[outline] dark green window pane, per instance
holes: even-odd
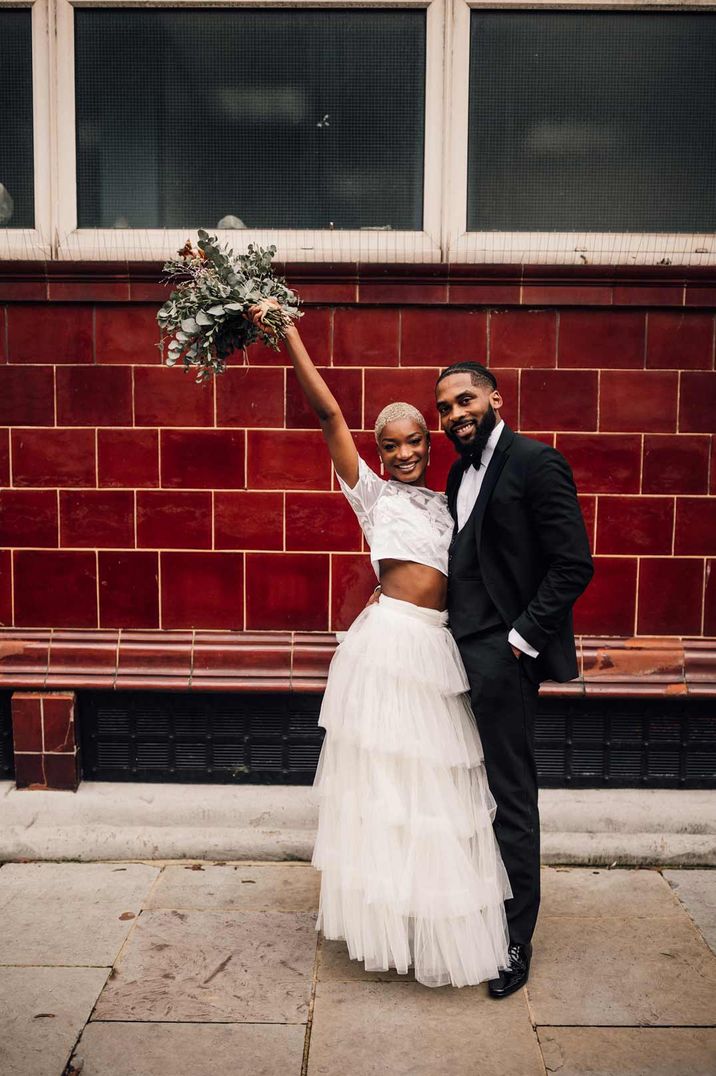
[[[0,143],[0,228],[34,228],[32,49],[31,11],[27,9],[0,9],[0,109],[2,113],[2,136]]]
[[[415,10],[156,10],[75,8],[78,222],[80,227],[215,227],[227,216],[239,218],[246,226],[307,229],[378,227],[422,229],[425,63],[425,11]]]
[[[533,231],[702,232],[716,230],[716,13],[516,12],[471,11],[471,31],[468,190],[468,230]]]

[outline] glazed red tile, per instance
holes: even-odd
[[[615,305],[656,307],[661,306],[682,306],[684,299],[684,286],[658,285],[640,285],[630,284],[624,285],[614,284],[613,301]]]
[[[56,373],[57,413],[58,426],[127,426],[132,424],[132,393],[131,372],[130,368],[92,366],[86,367],[69,366],[58,368]]]
[[[27,490],[22,489],[0,491],[0,545],[15,547],[58,547],[57,493],[53,490]]]
[[[447,302],[447,283],[435,281],[423,283],[397,282],[360,282],[358,289],[358,298],[361,303],[382,304],[435,304]]]
[[[158,553],[147,551],[110,552],[101,550],[98,555],[99,597],[99,621],[102,628],[159,628]]]
[[[688,372],[681,373],[680,386],[679,415],[679,432],[694,432],[713,433],[716,428],[716,372]]]
[[[54,426],[54,390],[53,369],[49,366],[0,366],[0,424],[21,426]]]
[[[75,707],[74,695],[70,693],[47,695],[42,699],[44,741],[44,748],[45,752],[73,753],[78,746],[76,742]]]
[[[95,454],[95,435],[93,430],[87,429],[12,430],[12,456],[13,484],[17,486],[69,486],[73,487],[92,486],[96,485]]]
[[[601,496],[599,500],[597,524],[597,553],[601,555],[612,554],[625,554],[654,555],[671,553],[674,521],[674,498],[615,496]]]
[[[135,304],[98,305],[95,309],[95,344],[96,362],[100,364],[152,365],[160,363],[162,359],[159,346],[160,333],[156,317],[158,307],[154,304]]]
[[[10,433],[9,429],[0,429],[0,487],[9,486],[10,482],[10,453],[9,449],[10,441]]]
[[[16,752],[41,752],[43,748],[42,705],[43,697],[37,692],[16,692],[12,695],[11,704],[11,712],[13,739],[13,747]]]
[[[6,550],[0,549],[0,627],[9,627],[12,622],[12,594],[11,581],[12,563],[10,550]]]
[[[46,783],[43,754],[38,753],[31,754],[16,754],[15,759],[15,781],[17,788],[46,787]]]
[[[298,328],[303,342],[315,365],[320,366],[329,365],[331,361],[332,311],[330,307],[309,307],[304,310],[304,316],[298,321]],[[286,363],[291,363],[286,354]]]
[[[97,628],[97,591],[95,553],[90,551],[18,550],[13,553],[14,563],[14,588],[15,622],[16,626]]]
[[[272,428],[284,426],[284,370],[280,367],[254,367],[245,366],[227,370],[217,381],[216,389],[217,403],[217,426],[244,427]]]
[[[637,559],[630,557],[595,557],[594,562],[594,577],[575,604],[574,613],[574,625],[577,634],[594,635],[614,635],[633,636],[636,600]]]
[[[678,388],[678,376],[677,372],[655,371],[631,371],[616,370],[602,372],[600,388],[600,429],[604,431],[653,432],[672,432],[676,431]]]
[[[170,430],[161,430],[161,483],[163,487],[199,489],[204,488],[241,488],[245,486],[245,433],[239,430]]]
[[[649,311],[647,322],[647,348],[646,365],[651,368],[668,369],[712,369],[714,349],[714,316],[709,313],[674,311]]]
[[[688,307],[701,306],[713,308],[716,307],[716,287],[707,286],[703,287],[687,284],[685,304]]]
[[[448,303],[455,304],[495,305],[520,304],[520,285],[516,283],[512,284],[488,283],[470,283],[455,281],[450,281],[448,288]]]
[[[136,496],[137,532],[137,548],[198,549],[211,549],[211,492],[150,491],[139,491]]]
[[[704,624],[703,631],[706,636],[716,636],[716,560],[708,560],[706,563],[706,580],[705,597]]]
[[[399,357],[399,313],[397,309],[378,309],[367,307],[337,308],[334,313],[333,348],[333,365],[338,366],[397,366]]]
[[[145,429],[98,429],[97,436],[98,485],[108,487],[139,488],[159,486],[159,434],[157,430]]]
[[[579,495],[578,500],[582,513],[591,551],[594,555],[595,545],[596,504],[597,500],[596,496],[583,495]]]
[[[692,635],[701,633],[703,576],[705,563],[701,559],[643,558],[640,564],[639,587],[639,600],[637,633],[641,635]]]
[[[164,629],[191,628],[242,630],[244,626],[243,602],[244,588],[243,553],[183,553],[167,552],[161,554],[161,595],[162,625]]]
[[[610,310],[606,311],[561,311],[559,323],[558,366],[568,368],[644,368],[645,314],[641,312]]]
[[[430,460],[426,472],[426,484],[431,488],[441,492],[445,490],[450,469],[457,459],[457,454],[452,444],[441,431],[431,434]]]
[[[88,305],[40,304],[29,304],[8,306],[8,356],[11,363],[91,363],[93,359],[92,323],[93,317],[92,307]]]
[[[216,549],[253,550],[278,550],[283,548],[283,536],[284,494],[280,492],[227,492],[217,491],[214,496],[214,545]]]
[[[583,434],[557,434],[556,447],[567,459],[572,469],[576,485],[580,492],[603,493],[638,493],[640,486],[641,452],[641,437],[636,435]]]
[[[521,302],[528,305],[579,305],[583,306],[602,305],[610,305],[612,301],[612,284],[598,285],[582,285],[575,282],[574,284],[545,284],[523,284]]]
[[[315,431],[273,431],[248,430],[247,434],[248,446],[247,486],[251,489],[329,489],[331,482],[331,461],[322,433]]]
[[[597,404],[598,376],[596,371],[580,370],[523,370],[521,376],[520,399],[520,429],[551,429],[557,431],[584,431],[595,430],[597,426]]]
[[[445,366],[461,361],[486,362],[487,350],[487,315],[485,311],[473,311],[443,308],[406,308],[401,314],[401,339],[400,362],[402,366]]]
[[[642,488],[644,493],[698,494],[707,492],[708,480],[710,439],[706,436],[677,434],[673,435],[646,435],[644,439],[644,454]]]
[[[365,427],[372,431],[377,416],[384,407],[396,401],[406,401],[419,409],[425,417],[429,429],[436,430],[438,421],[435,399],[436,369],[402,367],[394,370],[365,370]]]
[[[491,367],[521,368],[526,367],[554,367],[556,363],[556,313],[552,311],[519,310],[491,311],[489,322],[489,350]]]
[[[214,387],[210,380],[201,384],[196,384],[194,372],[185,373],[181,368],[161,366],[156,368],[148,367],[137,367],[133,370],[134,382],[135,426],[205,427],[214,425]]]
[[[43,759],[43,765],[48,789],[75,791],[78,786],[80,778],[79,767],[79,756],[75,754],[44,754]]]
[[[104,281],[98,280],[84,281],[50,280],[48,282],[48,299],[53,302],[69,302],[84,303],[90,301],[126,302],[130,299],[129,285],[128,281]]]
[[[63,547],[76,548],[125,548],[134,546],[134,495],[132,491],[108,490],[60,490],[60,543]]]
[[[322,304],[351,303],[357,301],[357,286],[355,282],[326,282],[320,283],[291,285],[289,279],[289,284],[297,290],[300,298],[304,304]]]
[[[331,620],[330,627],[332,631],[347,630],[365,606],[378,581],[367,554],[337,554],[331,557]]]
[[[678,497],[676,503],[675,555],[716,556],[716,498],[706,497]]]
[[[3,364],[7,362],[7,352],[6,347],[7,333],[6,306],[0,306],[0,364]]]
[[[315,631],[328,630],[328,600],[329,554],[281,553],[248,553],[246,557],[246,578],[247,628],[258,630],[294,630]]]
[[[710,494],[716,494],[716,435],[711,437],[711,453],[709,470],[710,470]]]
[[[355,514],[342,493],[312,493],[290,492],[286,494],[286,550],[307,551],[360,551],[362,542],[362,535]]]
[[[363,371],[357,369],[321,368],[320,372],[337,401],[346,420],[351,429],[360,429],[362,424],[363,384]],[[288,370],[287,374],[286,393],[286,426],[290,428],[310,429],[319,428],[319,421],[308,404],[293,370]]]

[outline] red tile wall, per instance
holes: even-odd
[[[360,531],[335,482],[316,420],[304,403],[285,354],[252,347],[247,368],[238,361],[214,384],[196,386],[192,376],[161,365],[154,302],[84,302],[76,287],[57,302],[5,302],[0,309],[0,624],[33,627],[295,630],[344,630],[360,610],[375,581]],[[440,367],[463,358],[484,361],[495,370],[505,401],[505,417],[514,427],[557,446],[573,469],[596,562],[595,580],[576,607],[576,630],[589,635],[715,634],[716,630],[716,380],[712,291],[689,288],[686,309],[669,289],[569,288],[541,285],[451,283],[449,294],[441,281],[374,278],[358,286],[327,282],[302,288],[309,305],[302,326],[304,340],[340,402],[367,462],[376,465],[371,429],[378,409],[397,397],[416,403],[437,431],[432,388]],[[442,488],[454,455],[448,441],[436,432],[432,446],[431,483]]]

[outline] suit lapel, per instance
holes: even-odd
[[[474,522],[476,543],[479,552],[482,528],[487,506],[503,468],[508,458],[511,445],[514,438],[514,432],[505,424],[485,474],[475,506],[474,513]]]

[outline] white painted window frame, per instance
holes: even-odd
[[[335,7],[424,9],[427,13],[426,41],[425,140],[423,187],[423,231],[325,230],[288,230],[268,229],[216,230],[221,239],[245,248],[249,242],[276,246],[281,260],[321,262],[372,261],[441,261],[440,217],[443,145],[442,104],[444,87],[443,44],[446,0],[304,0],[212,0],[208,3],[189,0],[152,0],[153,7]],[[161,259],[186,241],[188,229],[77,229],[74,70],[74,7],[137,6],[135,0],[48,0],[57,6],[58,71],[58,113],[63,119],[62,139],[58,141],[58,178],[57,257],[67,259],[104,259],[121,257],[130,260]]]
[[[470,12],[471,8],[561,10],[716,10],[716,0],[522,0],[151,0],[151,6],[195,7],[370,7],[419,8],[427,9],[426,94],[424,177],[424,228],[422,232],[275,230],[219,231],[220,237],[231,242],[275,244],[283,260],[318,262],[456,262],[480,264],[645,264],[716,265],[716,234],[619,233],[471,232],[466,231]],[[158,260],[185,241],[188,230],[77,229],[73,21],[75,7],[137,7],[137,0],[0,0],[0,6],[31,8],[33,35],[33,86],[35,229],[0,229],[0,259],[95,260]]]
[[[446,126],[447,136],[443,241],[448,261],[455,263],[494,264],[549,264],[652,265],[657,264],[716,265],[716,233],[497,232],[467,232],[468,129],[470,14],[472,9],[513,10],[657,10],[692,11],[716,9],[714,0],[538,0],[452,0],[452,16],[447,23],[450,39],[446,51],[450,57],[449,88],[448,92],[450,124]]]

